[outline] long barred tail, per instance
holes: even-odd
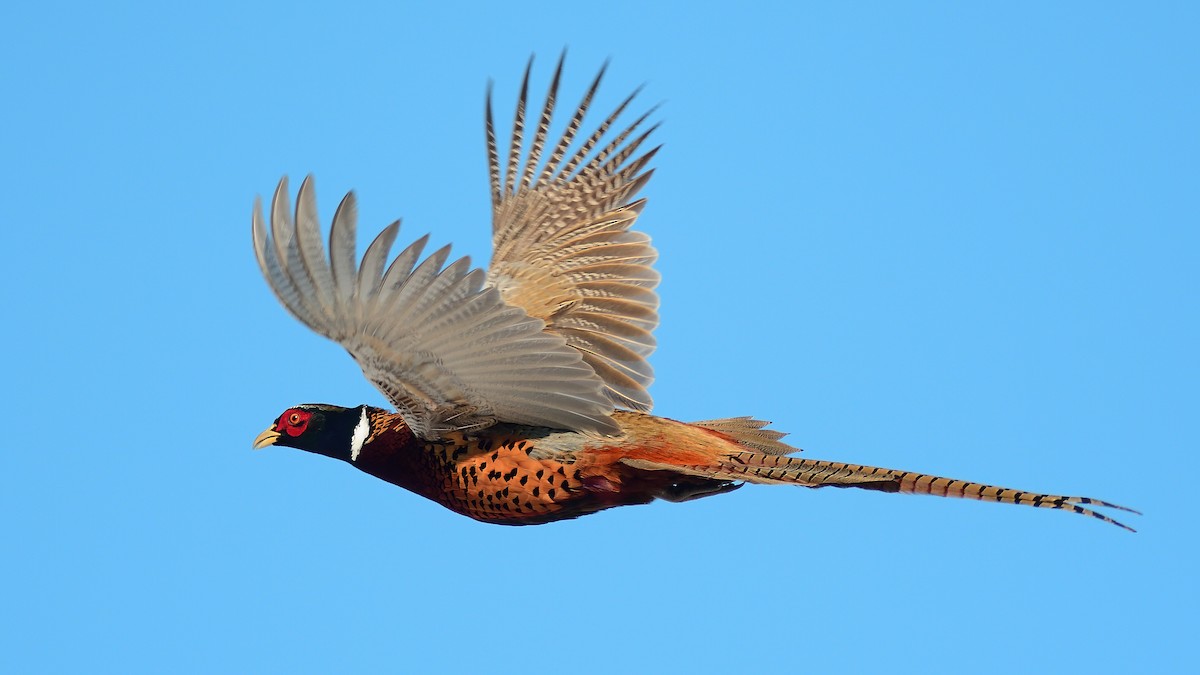
[[[634,461],[630,463],[647,469],[670,470],[721,480],[769,484],[790,484],[816,488],[828,486],[971,499],[989,502],[1018,504],[1041,508],[1065,510],[1092,517],[1131,531],[1136,530],[1086,506],[1106,507],[1141,515],[1138,511],[1094,498],[1041,494],[925,474],[883,468],[746,451],[722,456],[715,463],[707,465],[668,465]]]

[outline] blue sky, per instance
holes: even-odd
[[[880,672],[976,671],[1182,672],[1192,660],[1196,602],[1194,489],[1197,358],[1198,13],[1193,4],[1011,3],[985,8],[955,4],[839,3],[833,8],[738,9],[628,3],[480,6],[445,1],[423,10],[380,5],[123,4],[115,8],[9,2],[0,14],[2,284],[5,343],[0,508],[3,535],[0,670],[8,672],[526,672],[554,667],[581,672]],[[345,190],[358,190],[363,238],[402,215],[406,241],[425,233],[484,263],[490,250],[481,104],[490,77],[506,117],[530,52],[539,93],[561,48],[570,47],[563,95],[575,100],[605,58],[612,58],[600,109],[646,82],[645,104],[663,101],[660,152],[640,227],[654,236],[664,277],[654,393],[659,414],[686,420],[748,414],[771,420],[811,456],[932,472],[1026,489],[1095,496],[1143,509],[1135,534],[1059,512],[863,492],[752,487],[712,500],[614,510],[576,521],[531,528],[483,526],[327,459],[289,450],[250,451],[251,438],[294,402],[381,403],[342,349],[310,333],[277,305],[252,260],[249,215],[255,194],[269,194],[280,176],[315,173],[324,222]]]

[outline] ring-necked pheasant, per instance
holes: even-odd
[[[650,112],[610,134],[636,91],[575,147],[583,120],[604,73],[602,68],[541,167],[564,62],[560,59],[522,164],[530,67],[525,72],[504,170],[500,164],[488,89],[486,124],[493,216],[493,259],[487,275],[463,257],[447,265],[449,246],[420,259],[427,236],[406,247],[388,266],[389,251],[400,230],[398,221],[385,228],[356,262],[356,197],[348,193],[336,211],[330,233],[328,259],[320,235],[311,178],[301,184],[294,219],[290,212],[286,177],[272,199],[269,232],[257,201],[252,221],[254,248],[263,274],[284,306],[305,325],[346,347],[368,378],[398,408],[396,413],[368,406],[300,405],[287,410],[253,442],[255,448],[279,444],[333,457],[480,521],[513,525],[545,523],[659,498],[680,501],[727,492],[745,483],[846,487],[973,499],[1071,511],[1131,529],[1087,506],[1131,510],[1095,499],[1034,493],[917,473],[787,456],[799,450],[779,441],[784,435],[749,417],[686,423],[651,415],[649,356],[657,323],[655,252],[647,235],[630,230],[646,200],[634,198],[653,173],[646,166],[658,147],[634,157],[654,128],[638,133]]]

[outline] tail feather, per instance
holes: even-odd
[[[802,451],[800,449],[787,444],[780,440],[788,434],[772,429],[763,428],[771,423],[746,416],[737,417],[691,422],[693,426],[701,427],[724,434],[737,443],[749,449],[771,455],[786,455]]]
[[[913,472],[837,462],[775,455],[747,451],[718,456],[713,463],[701,465],[680,465],[641,461],[628,462],[638,468],[670,471],[728,481],[740,481],[763,484],[788,484],[815,488],[824,487],[857,488],[887,492],[971,499],[987,502],[1018,504],[1040,508],[1064,510],[1095,518],[1133,532],[1132,528],[1088,507],[1105,507],[1141,515],[1138,511],[1112,503],[1092,498],[1035,493]]]

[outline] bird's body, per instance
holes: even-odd
[[[538,524],[586,515],[609,507],[647,503],[658,497],[672,498],[685,495],[690,488],[712,492],[729,489],[730,482],[641,470],[624,462],[636,458],[661,461],[666,455],[687,456],[677,450],[692,439],[693,459],[729,446],[730,442],[696,427],[640,413],[623,411],[613,415],[624,432],[618,440],[547,428],[500,424],[470,435],[456,432],[434,442],[414,437],[398,414],[367,408],[374,432],[352,464],[361,470],[437,502],[458,513],[485,522],[512,525]]]
[[[302,184],[293,218],[285,178],[272,201],[269,228],[255,208],[252,236],[260,268],[279,299],[303,324],[343,345],[398,411],[314,404],[291,407],[254,441],[256,448],[280,444],[330,456],[477,520],[508,525],[539,524],[659,499],[680,501],[724,493],[747,483],[842,487],[965,498],[1068,510],[1126,527],[1086,506],[1122,508],[1100,500],[1026,492],[918,473],[794,457],[796,450],[760,421],[744,417],[686,423],[650,415],[652,371],[646,360],[655,347],[652,332],[658,321],[656,254],[647,236],[631,229],[646,203],[635,196],[652,174],[645,167],[658,148],[634,156],[652,130],[633,135],[648,113],[619,131],[611,132],[631,95],[586,138],[577,135],[601,79],[597,76],[557,143],[546,144],[562,70],[561,59],[529,146],[523,153],[529,69],[519,98],[506,166],[500,166],[489,95],[486,119],[493,212],[493,259],[486,275],[463,258],[446,265],[448,246],[420,259],[427,238],[418,239],[387,264],[389,250],[399,232],[398,220],[378,235],[359,262],[355,253],[356,205],[350,193],[335,213],[327,258],[319,230],[311,179]]]
[[[415,436],[400,415],[366,405],[348,409],[320,404],[289,409],[255,441],[257,445],[284,443],[346,461],[362,471],[427,498],[465,516],[493,524],[532,525],[578,517],[612,507],[643,504],[659,499],[683,501],[729,492],[745,483],[786,484],[815,488],[829,486],[963,498],[1073,511],[1125,527],[1086,505],[1124,508],[1094,499],[1034,493],[906,471],[787,456],[798,450],[779,441],[780,433],[763,428],[767,423],[744,417],[689,423],[632,411],[616,411],[613,417],[621,432],[614,438],[526,425],[498,424],[473,433],[453,432],[433,441]]]
[[[367,406],[345,409],[328,406],[311,406],[315,414],[352,420],[363,419],[362,410],[370,430],[358,454],[335,437],[324,439],[313,451],[346,461],[360,470],[439,503],[456,512],[484,522],[512,525],[528,525],[572,518],[617,506],[649,503],[656,498],[678,501],[729,491],[738,485],[731,480],[640,468],[637,463],[685,462],[697,465],[745,451],[727,433],[628,410],[613,414],[623,433],[615,439],[547,428],[500,424],[471,435],[455,432],[433,442],[414,436],[399,415]],[[276,427],[286,434],[287,421],[281,418]]]

